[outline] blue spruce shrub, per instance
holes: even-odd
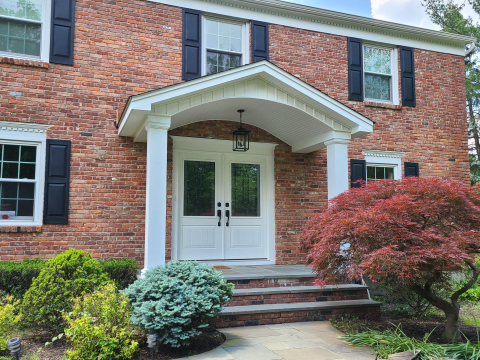
[[[163,266],[156,267],[147,271],[144,278],[138,280],[127,288],[124,293],[130,299],[130,303],[133,309],[130,321],[135,326],[150,332],[156,332],[159,336],[158,341],[164,344],[168,344],[174,347],[178,347],[189,344],[189,339],[200,334],[202,329],[208,326],[209,320],[218,315],[227,301],[232,297],[234,285],[226,282],[221,273],[208,265],[195,262],[186,262],[172,261]]]

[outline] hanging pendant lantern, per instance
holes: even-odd
[[[247,130],[242,127],[242,115],[245,110],[241,109],[236,111],[240,114],[240,127],[236,130],[233,133],[233,150],[236,151],[241,151],[245,152],[249,150],[249,135],[250,131]]]

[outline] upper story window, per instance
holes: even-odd
[[[369,45],[364,45],[363,49],[364,69],[364,88],[365,100],[394,103],[398,105],[398,74],[396,49],[392,48]]]
[[[203,33],[205,38],[204,45],[204,69],[203,74],[208,75],[218,73],[227,70],[246,64],[248,60],[248,49],[245,43],[248,36],[247,32],[248,28],[245,23],[221,19],[211,18],[204,18],[204,29]]]
[[[44,58],[42,52],[46,52],[46,45],[42,43],[44,39],[48,39],[49,27],[46,26],[49,0],[0,0],[0,54],[6,56],[10,56],[26,58]]]

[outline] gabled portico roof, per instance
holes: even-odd
[[[263,129],[290,145],[295,152],[310,152],[324,147],[324,141],[334,138],[347,140],[373,132],[373,122],[367,118],[271,63],[267,61],[262,61],[212,75],[140,94],[130,97],[119,121],[119,136],[132,136],[136,142],[146,142],[147,137],[145,127],[148,115],[159,115],[171,117],[171,129],[203,120],[225,120],[238,121],[237,109],[245,109],[243,120],[246,125],[250,124]]]

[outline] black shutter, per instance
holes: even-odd
[[[251,42],[252,48],[252,63],[264,60],[269,60],[269,27],[268,23],[251,20],[251,24],[252,38]]]
[[[400,49],[401,73],[402,102],[402,106],[416,107],[415,81],[414,54],[414,48],[401,46]]]
[[[412,176],[419,177],[419,164],[417,163],[410,162],[406,162],[405,161],[404,166],[405,177]]]
[[[351,188],[357,188],[361,187],[361,184],[357,183],[355,183],[356,181],[361,180],[366,181],[366,161],[364,160],[360,160],[352,159],[350,160],[351,174]]]
[[[67,65],[73,65],[74,49],[74,34],[75,12],[75,0],[52,0],[50,48],[50,62]]]
[[[348,38],[348,71],[349,93],[349,100],[362,101],[364,100],[363,71],[363,50],[362,39],[354,38]]]
[[[70,179],[70,163],[71,141],[63,140],[55,140],[47,139],[46,160],[45,190],[44,205],[44,224],[68,224],[69,183]]]
[[[192,80],[201,77],[201,22],[202,12],[197,10],[183,8],[183,63],[182,78],[185,80]]]

